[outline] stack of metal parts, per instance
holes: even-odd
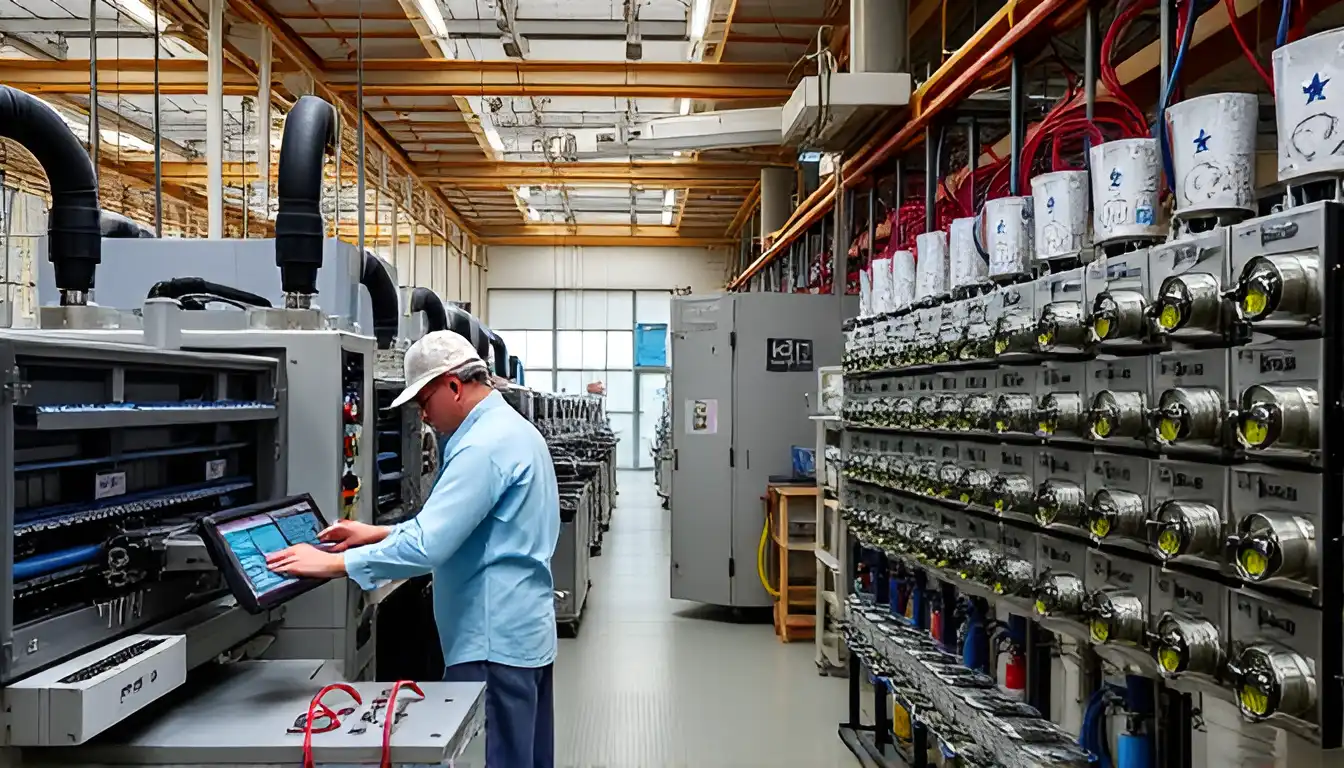
[[[604,533],[609,529],[612,510],[615,504],[615,461],[617,438],[611,428],[602,397],[587,395],[564,395],[545,393],[514,387],[504,392],[505,400],[532,422],[547,441],[560,489],[561,515],[561,534],[553,562],[556,596],[557,623],[570,632],[577,629],[590,586],[589,559],[600,554]]]
[[[1000,692],[993,678],[960,665],[962,659],[939,648],[929,636],[892,617],[887,611],[875,609],[856,595],[847,601],[849,619],[843,633],[849,647],[894,695],[900,704],[920,719],[946,751],[956,755],[960,765],[993,768],[1060,768],[1089,766],[1089,756],[1073,742],[1072,737],[1031,707]]]

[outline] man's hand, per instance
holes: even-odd
[[[270,570],[288,576],[300,578],[335,578],[347,575],[343,555],[323,551],[307,543],[295,545],[267,555],[267,565]]]
[[[354,547],[364,546],[380,542],[388,536],[389,528],[348,520],[340,520],[318,533],[319,541],[332,545],[328,548],[328,552],[339,553]]]

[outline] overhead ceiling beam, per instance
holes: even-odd
[[[565,184],[583,181],[611,184],[629,183],[640,184],[668,183],[673,186],[695,181],[719,183],[730,182],[730,186],[750,186],[760,180],[760,166],[705,162],[699,163],[636,163],[590,162],[558,164],[520,162],[485,163],[471,162],[458,162],[427,165],[417,167],[429,182],[455,184],[472,181],[487,181],[503,186]]]
[[[37,37],[42,33],[33,33],[27,34],[8,31],[0,27],[0,44],[11,47],[28,56],[42,60],[57,60],[64,59],[66,55],[66,46],[63,40]]]
[[[626,39],[627,23],[623,20],[553,19],[520,19],[513,21],[513,29],[516,34],[538,39],[571,40],[602,39]],[[502,34],[494,19],[444,19],[451,37],[472,38],[498,38]],[[647,40],[687,41],[687,24],[683,21],[639,20],[638,25],[641,36]]]
[[[723,100],[786,100],[793,91],[785,81],[791,68],[789,64],[761,63],[615,62],[420,59],[366,59],[362,68],[365,95],[441,95],[445,93],[487,96],[611,96],[631,98],[701,98]],[[353,92],[360,76],[356,62],[330,60],[326,64],[332,88],[341,93]]]
[[[679,235],[677,226],[648,225],[644,226],[579,224],[513,224],[502,226],[482,227],[480,233],[482,245],[597,245],[684,246],[720,246],[730,244],[732,240],[724,237],[720,232],[682,228]]]
[[[53,19],[47,18],[0,18],[0,31],[23,34],[35,33],[59,34],[71,37],[88,37],[90,33],[90,25],[88,19],[62,18]],[[99,17],[98,32],[100,37],[104,34],[153,36],[145,28],[133,22],[103,18]]]
[[[90,63],[87,59],[50,61],[42,60],[0,59],[0,83],[34,93],[88,94],[89,88]],[[150,59],[101,59],[97,62],[99,94],[154,94],[154,61]],[[202,94],[206,92],[206,60],[165,59],[160,62],[160,92],[165,95],[181,95]],[[225,93],[229,95],[251,95],[255,93],[255,77],[238,67],[226,63],[224,75]]]
[[[267,7],[254,0],[233,0],[233,7],[272,32],[275,45],[310,77],[318,91],[327,93],[342,112],[363,123],[368,137],[399,167],[432,196],[452,223],[472,237],[472,230],[460,216],[439,190],[426,186],[416,172],[408,156],[383,128],[366,113],[360,114],[348,98],[335,93],[330,88],[322,59],[286,24]]]

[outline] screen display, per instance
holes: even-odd
[[[305,543],[323,547],[318,540],[321,522],[314,509],[306,501],[269,513],[261,513],[218,525],[218,532],[233,556],[238,562],[254,593],[260,597],[297,580],[274,572],[266,566],[266,556],[295,544]]]

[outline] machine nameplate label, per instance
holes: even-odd
[[[123,471],[97,474],[95,484],[95,499],[99,500],[124,495],[127,491],[126,475]]]
[[[767,338],[767,370],[774,372],[802,372],[814,370],[813,351],[813,342],[809,339]]]

